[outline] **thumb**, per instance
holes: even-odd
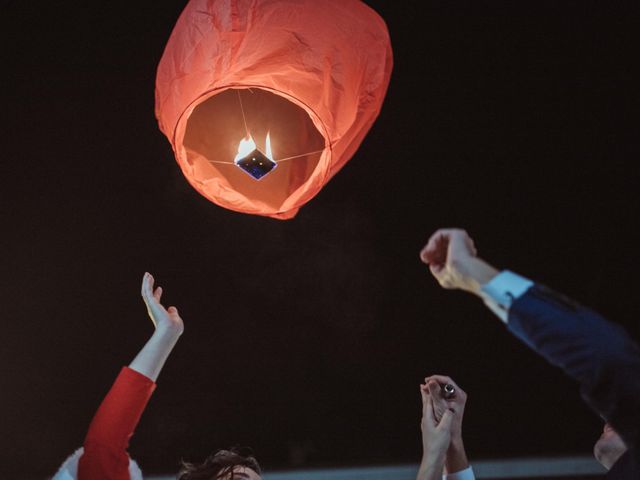
[[[178,314],[178,311],[176,307],[172,306],[170,306],[169,308],[168,306],[167,312],[170,314]]]
[[[455,416],[455,414],[452,410],[448,409],[447,409],[443,415],[437,427],[437,429],[441,430],[450,431],[452,426],[453,420]]]

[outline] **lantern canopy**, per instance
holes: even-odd
[[[379,15],[359,0],[191,0],[182,13],[171,35],[158,67],[156,83],[156,114],[161,129],[171,143],[182,172],[193,187],[210,201],[231,210],[283,219],[290,218],[326,184],[355,153],[380,111],[388,85],[392,68],[392,53],[387,28]]]

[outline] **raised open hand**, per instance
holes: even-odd
[[[148,314],[155,326],[156,330],[165,330],[170,331],[179,335],[183,333],[184,325],[176,307],[171,306],[166,309],[161,303],[161,297],[163,291],[161,287],[154,288],[154,277],[148,272],[143,275],[141,290],[141,294],[147,308]]]

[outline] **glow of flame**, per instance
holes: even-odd
[[[256,149],[256,144],[250,134],[248,137],[241,140],[238,147],[238,151],[236,156],[233,163],[236,163],[243,158]]]

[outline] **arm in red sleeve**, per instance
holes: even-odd
[[[129,440],[133,434],[141,416],[156,385],[152,380],[130,368],[124,367],[96,413],[90,425],[84,444],[84,453],[79,462],[78,475],[78,480],[130,480],[129,471],[129,457],[127,451]]]

